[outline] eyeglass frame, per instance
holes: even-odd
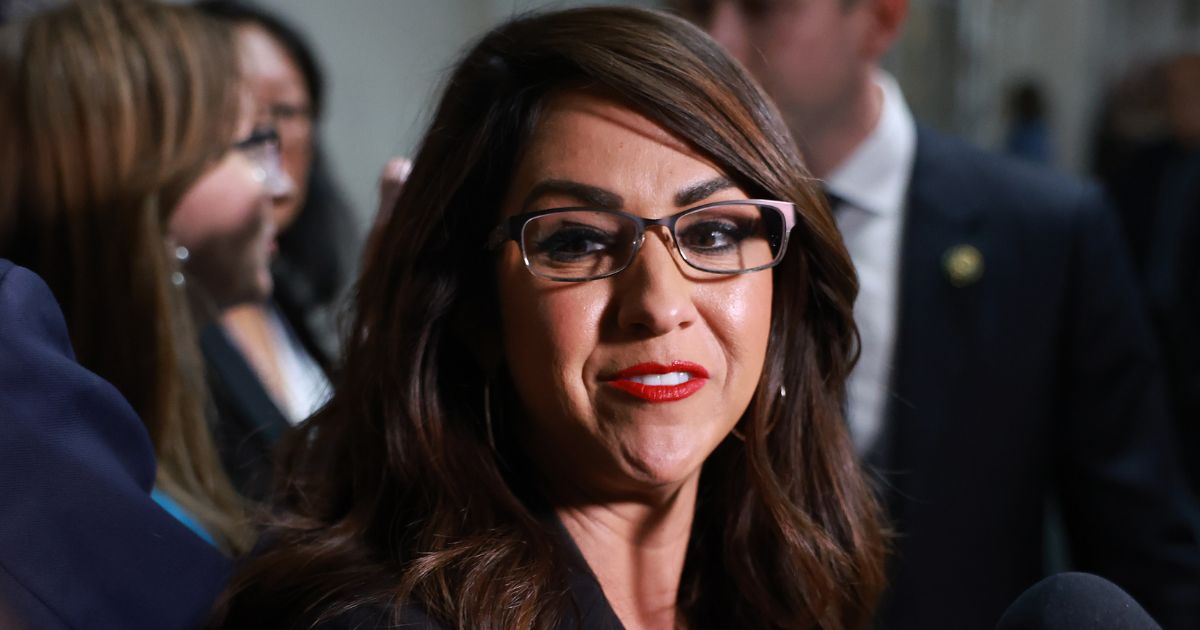
[[[256,168],[261,182],[274,193],[286,189],[282,181],[285,176],[283,171],[280,134],[274,125],[256,125],[247,137],[232,143],[231,148],[244,154],[253,162]]]
[[[273,146],[277,151],[282,143],[276,126],[260,125],[254,127],[249,135],[244,138],[233,143],[232,148],[239,151],[248,152],[252,151],[263,145]]]
[[[489,233],[485,247],[488,251],[494,251],[505,242],[512,241],[517,243],[526,269],[534,276],[557,282],[585,282],[615,276],[632,265],[644,242],[647,229],[656,225],[667,228],[676,251],[687,265],[701,272],[723,275],[740,275],[764,270],[777,266],[785,256],[790,235],[797,222],[796,204],[792,202],[760,199],[737,199],[713,202],[685,209],[675,214],[657,219],[649,219],[616,209],[596,207],[561,207],[518,214],[506,218]],[[633,221],[637,228],[634,246],[628,260],[618,268],[600,275],[583,278],[567,278],[548,276],[534,271],[530,263],[524,241],[524,228],[530,221],[543,216],[576,211],[597,212],[625,217]],[[691,214],[716,207],[743,204],[771,207],[783,214],[784,225],[778,252],[770,263],[747,269],[726,271],[701,268],[688,259],[679,244],[675,228],[680,219]]]

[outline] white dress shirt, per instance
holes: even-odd
[[[825,181],[827,190],[842,201],[837,210],[837,222],[858,274],[860,289],[854,309],[855,319],[861,335],[862,349],[860,360],[850,376],[847,387],[847,421],[856,449],[861,453],[869,452],[881,434],[889,396],[898,307],[897,299],[903,219],[916,148],[916,124],[895,78],[879,70],[874,79],[882,94],[881,114],[874,130]]]

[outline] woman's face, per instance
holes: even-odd
[[[286,230],[295,219],[303,203],[312,163],[313,150],[311,96],[300,68],[284,47],[263,28],[252,24],[244,24],[236,29],[247,81],[253,92],[258,106],[257,121],[271,123],[279,132],[281,141],[280,146],[283,170],[297,186],[293,194],[277,197],[274,207],[275,221],[280,230]]]
[[[189,255],[184,264],[190,283],[196,283],[219,309],[247,302],[261,302],[270,296],[272,285],[269,263],[275,248],[275,225],[271,213],[272,199],[265,184],[269,167],[258,163],[244,151],[231,148],[203,175],[185,193],[170,219],[168,227],[169,242],[187,248]],[[251,134],[254,118],[250,98],[245,98],[236,138],[243,138]]]
[[[508,369],[527,415],[524,442],[548,479],[560,480],[575,489],[607,496],[671,491],[696,478],[704,461],[730,432],[749,405],[763,367],[771,316],[772,274],[716,275],[697,271],[681,260],[666,231],[655,226],[646,232],[644,244],[630,266],[613,277],[578,283],[556,282],[533,276],[525,267],[517,243],[509,241],[501,248],[497,270],[503,337]],[[528,146],[503,205],[503,216],[561,207],[594,206],[597,195],[619,201],[620,210],[647,218],[660,218],[706,202],[748,198],[745,192],[729,183],[712,163],[644,117],[612,101],[583,93],[567,93],[551,100]]]

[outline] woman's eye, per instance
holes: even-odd
[[[555,261],[570,261],[605,252],[613,245],[613,237],[602,230],[584,227],[572,227],[558,230],[537,242],[536,249],[539,255],[544,255]]]
[[[680,235],[681,245],[692,250],[711,252],[737,247],[749,234],[749,228],[730,221],[706,221],[691,225]]]

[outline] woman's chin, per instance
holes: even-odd
[[[720,441],[714,442],[710,445],[708,440],[701,440],[694,430],[665,430],[659,429],[623,442],[619,455],[623,467],[633,482],[646,488],[670,488],[679,486],[697,477],[704,462]]]

